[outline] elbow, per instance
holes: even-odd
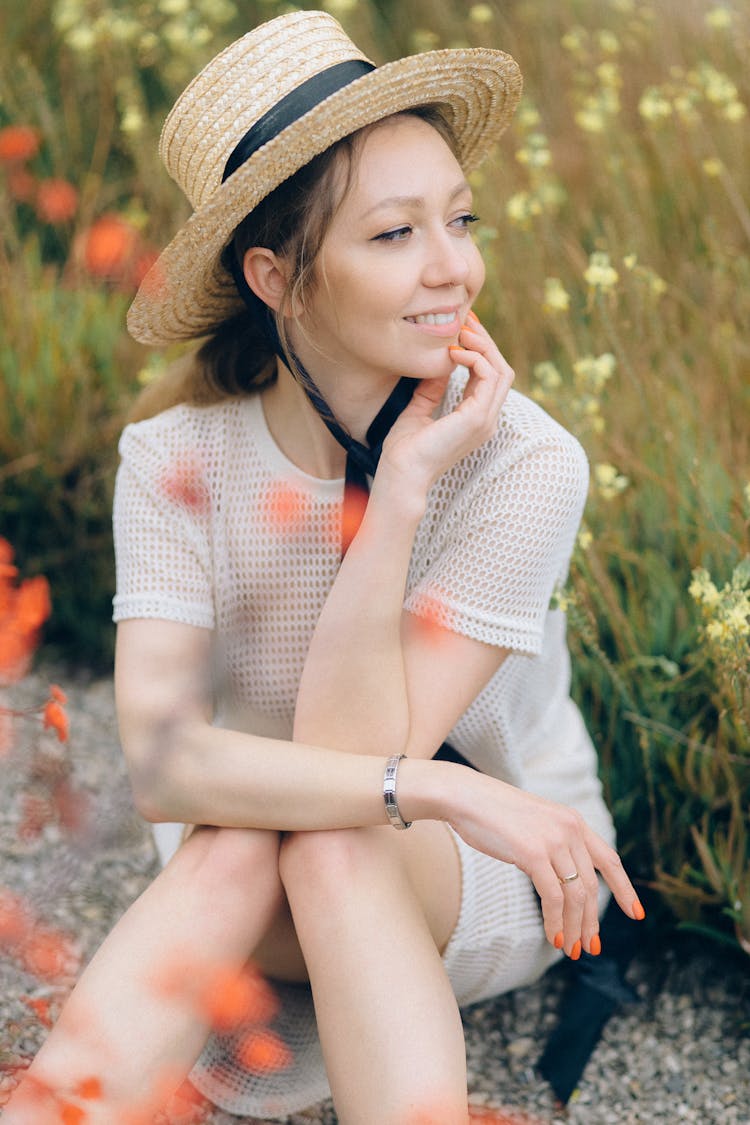
[[[130,767],[131,792],[135,809],[144,820],[151,823],[171,822],[179,819],[174,806],[174,799],[170,800],[170,787],[162,776],[154,770],[142,770]]]
[[[151,823],[185,821],[189,819],[186,787],[184,783],[186,746],[184,731],[175,729],[174,724],[170,724],[169,731],[160,731],[160,737],[135,738],[131,741],[123,741],[123,748],[127,762],[134,807],[142,818]]]

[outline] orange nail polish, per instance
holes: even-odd
[[[576,961],[580,958],[582,949],[581,942],[579,939],[574,945],[570,953],[570,959]]]
[[[467,314],[467,318],[472,320],[478,324],[481,323],[476,315],[473,310],[469,310]]]
[[[556,949],[561,949],[564,943],[564,936],[562,930],[554,936],[553,944]]]
[[[589,953],[593,956],[599,956],[601,952],[601,943],[599,935],[597,934],[591,938],[589,949]]]
[[[633,904],[632,909],[632,913],[634,918],[639,921],[645,919],[645,911],[640,901],[636,898]]]

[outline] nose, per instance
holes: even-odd
[[[473,242],[467,237],[458,238],[455,233],[445,229],[442,225],[433,233],[429,240],[423,271],[423,283],[432,289],[444,286],[454,286],[464,284],[471,271],[470,255],[476,252]]]

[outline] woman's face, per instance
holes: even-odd
[[[484,264],[470,234],[472,196],[461,167],[440,134],[423,120],[403,114],[367,131],[358,153],[351,185],[328,229],[316,267],[315,281],[297,325],[290,321],[290,335],[295,349],[314,375],[317,370],[347,378],[364,377],[387,383],[403,375],[421,378],[445,377],[455,366],[447,348],[456,342],[461,326],[484,281]]]

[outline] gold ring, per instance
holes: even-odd
[[[572,882],[579,878],[579,872],[575,871],[570,874],[564,877],[559,877],[559,882],[562,884],[567,884]]]

